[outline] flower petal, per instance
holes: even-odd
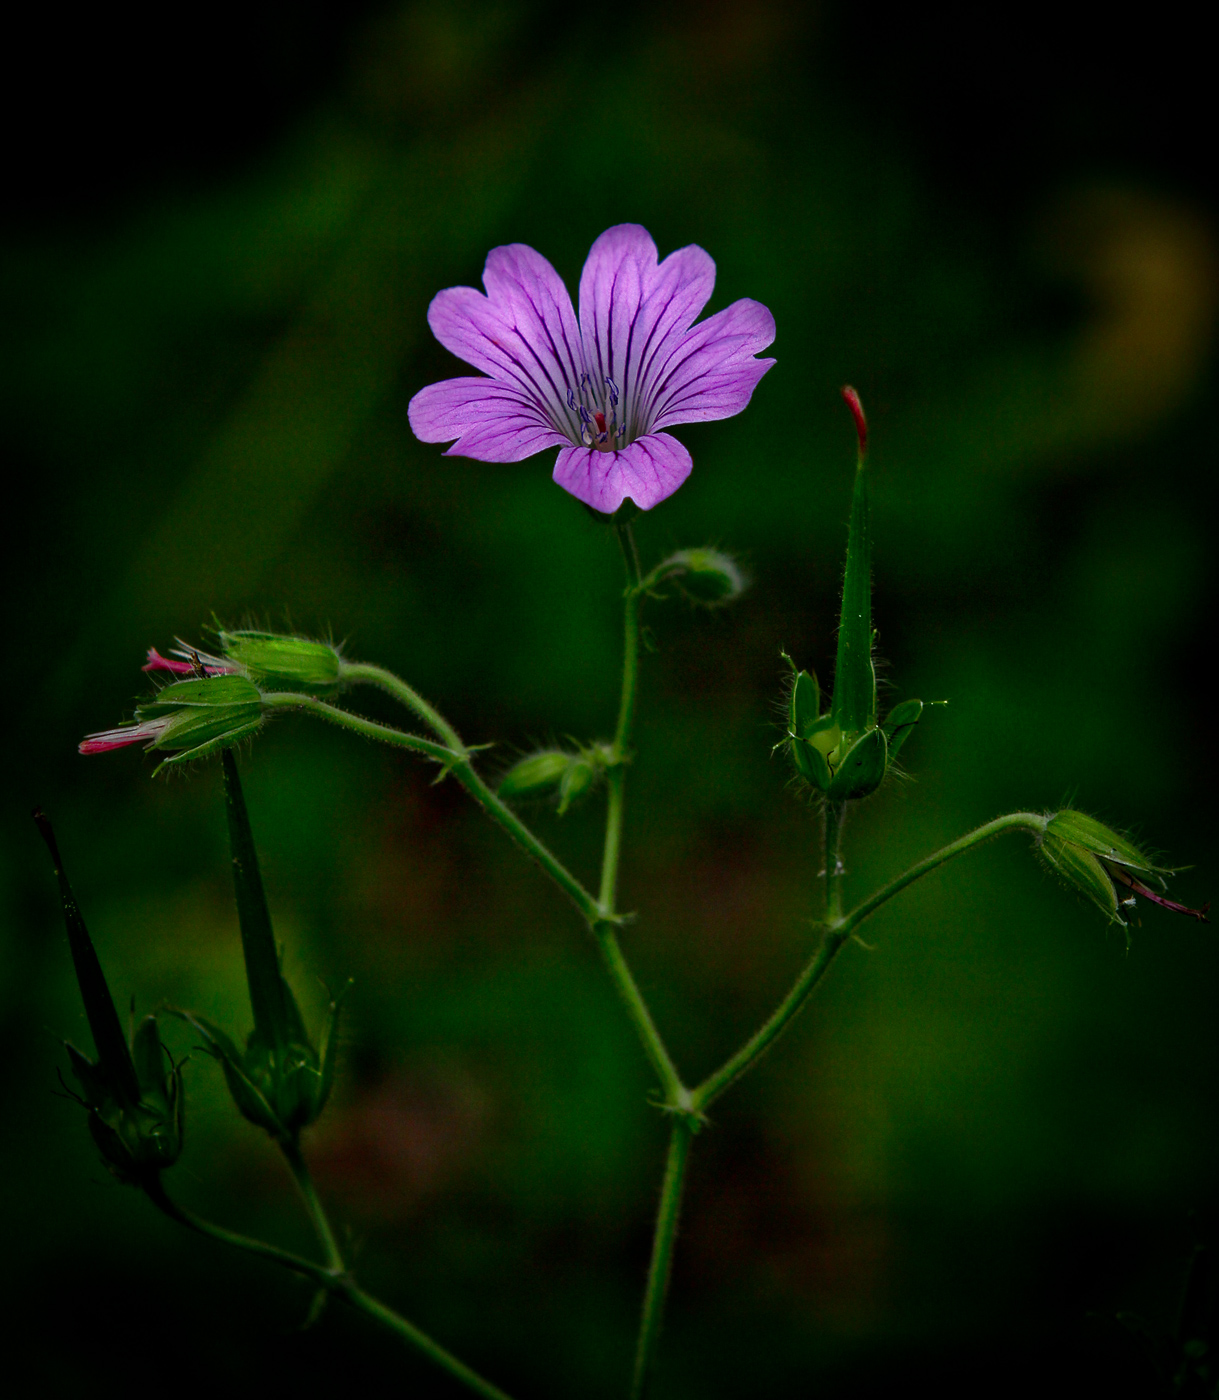
[[[583,447],[565,447],[558,455],[552,479],[573,496],[601,512],[613,514],[628,496],[643,510],[648,510],[677,490],[690,474],[692,463],[689,453],[681,443],[666,433],[646,435],[619,452],[603,452]]]
[[[521,243],[494,248],[488,256],[483,277],[487,296],[470,287],[451,288],[438,293],[428,309],[428,323],[438,340],[453,353],[500,382],[513,386],[572,441],[579,441],[578,417],[568,403],[569,392],[577,388],[584,369],[581,341],[570,296],[551,264],[534,250]]]
[[[457,439],[444,455],[465,456],[492,462],[520,461],[547,447],[566,443],[568,439],[555,429],[548,415],[517,389],[487,377],[472,376],[448,380],[425,387],[411,399],[407,413],[414,434],[423,442],[442,442]]]
[[[624,400],[623,409],[629,433],[639,435],[651,430],[646,407],[653,366],[667,361],[711,296],[715,280],[715,263],[705,251],[694,245],[673,252],[661,263],[652,237],[640,225],[624,224],[609,229],[594,242],[582,272],[579,299],[585,359],[600,394],[606,378],[614,380]]]
[[[746,408],[755,386],[776,360],[753,358],[775,340],[774,317],[764,305],[751,299],[741,299],[695,327],[654,371],[650,391],[653,427],[669,427],[682,423],[706,421],[732,416]]]

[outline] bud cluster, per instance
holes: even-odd
[[[504,774],[497,788],[499,796],[506,799],[557,797],[559,815],[564,815],[573,802],[591,790],[602,777],[612,758],[612,752],[607,744],[590,744],[574,752],[562,750],[541,750],[526,756]]]
[[[144,671],[177,676],[136,708],[133,722],[87,736],[78,747],[82,754],[92,754],[137,744],[165,753],[161,767],[185,764],[230,748],[260,730],[266,715],[265,692],[284,691],[320,696],[334,691],[343,684],[342,661],[338,648],[329,643],[259,630],[217,631],[220,655],[204,652],[181,643],[167,657],[150,648]]]

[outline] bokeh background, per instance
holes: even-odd
[[[215,764],[167,782],[135,751],[82,760],[76,740],[131,713],[145,648],[200,634],[213,614],[327,632],[409,678],[500,764],[535,741],[610,732],[617,688],[619,562],[612,537],[551,483],[546,459],[510,467],[443,458],[410,435],[405,405],[418,386],[461,370],[429,337],[424,310],[438,287],[477,283],[488,247],[519,240],[543,250],[573,287],[588,244],[609,223],[643,221],[664,252],[697,241],[718,260],[715,308],[748,294],[774,309],[778,364],[738,420],[682,430],[696,462],[690,483],[636,527],[644,557],[706,541],[740,552],[755,584],[730,613],[655,608],[630,782],[623,899],[640,914],[625,943],[681,1067],[701,1076],[763,1017],[809,953],[818,898],[817,819],[771,758],[784,647],[828,675],[854,443],[838,385],[861,388],[875,432],[876,616],[891,695],[942,698],[906,750],[911,778],[866,804],[848,834],[851,892],[1001,811],[1073,800],[1190,866],[1173,888],[1195,905],[1214,892],[1213,556],[1216,252],[1206,49],[1181,5],[1132,25],[1085,7],[688,4],[584,10],[527,0],[360,4],[219,4],[150,29],[130,15],[31,10],[10,36],[3,243],[6,671],[0,963],[6,1367],[33,1366],[46,1395],[152,1384],[172,1394],[459,1392],[341,1310],[302,1332],[308,1292],[291,1278],[179,1232],[106,1175],[56,1077],[63,1035],[88,1045],[48,866],[27,811],[46,806],[116,993],[248,1025]],[[1146,909],[1130,944],[1047,878],[1018,837],[945,870],[878,915],[765,1066],[722,1103],[697,1147],[657,1390],[663,1396],[864,1395],[931,1381],[946,1395],[1026,1393],[1029,1384],[1151,1394],[1155,1375],[1120,1313],[1169,1336],[1188,1254],[1216,1217],[1219,956],[1210,927]],[[664,1142],[645,1066],[575,915],[454,788],[404,756],[286,719],[242,756],[246,787],[287,967],[314,1009],[324,984],[354,976],[339,1088],[308,1149],[368,1285],[520,1396],[612,1396],[624,1389]],[[169,1179],[180,1198],[216,1218],[306,1249],[309,1239],[273,1149],[228,1107],[214,1065],[191,1060],[187,1154]],[[538,826],[579,872],[596,868],[596,801]]]

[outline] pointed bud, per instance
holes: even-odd
[[[598,767],[586,756],[580,754],[567,767],[562,777],[559,787],[559,800],[558,815],[564,815],[572,803],[581,797],[593,787],[599,775]]]
[[[852,739],[874,726],[876,719],[876,680],[872,656],[873,634],[871,614],[871,554],[868,486],[866,467],[866,426],[855,390],[845,389],[843,393],[856,419],[859,447],[851,509],[834,681],[833,713],[844,734]]]
[[[56,872],[71,953],[97,1055],[94,1062],[69,1043],[65,1043],[72,1071],[80,1089],[79,1101],[89,1110],[89,1130],[108,1167],[124,1183],[143,1185],[176,1161],[182,1149],[184,1100],[180,1068],[172,1062],[161,1042],[155,1016],[144,1016],[128,1044],[92,942],[65,875],[49,820],[38,810],[33,815],[52,857]]]
[[[574,756],[563,751],[551,750],[531,754],[519,761],[501,779],[497,789],[499,796],[506,799],[534,797],[557,788]]]

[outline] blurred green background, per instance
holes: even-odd
[[[549,455],[515,467],[447,459],[411,437],[405,404],[421,385],[463,370],[430,339],[424,311],[437,288],[477,282],[489,247],[520,240],[545,252],[573,288],[589,243],[612,222],[642,221],[665,252],[696,241],[718,260],[715,309],[748,294],[774,310],[778,362],[741,418],[681,431],[696,461],[689,484],[636,526],[644,557],[708,541],[741,554],[755,585],[730,613],[655,608],[628,800],[623,902],[640,913],[625,945],[681,1067],[700,1077],[765,1016],[809,952],[818,897],[817,821],[771,758],[784,648],[828,676],[854,441],[837,386],[858,385],[874,426],[877,621],[891,695],[941,698],[903,755],[913,776],[865,805],[848,833],[849,897],[999,811],[1074,801],[1190,865],[1173,890],[1196,905],[1213,893],[1213,721],[1203,673],[1212,639],[1216,257],[1203,53],[1170,5],[1152,31],[1103,29],[1069,7],[998,9],[976,18],[874,5],[672,5],[585,11],[520,0],[225,6],[148,33],[131,17],[24,21],[5,105],[14,147],[0,260],[9,577],[0,954],[8,1366],[33,1365],[43,1393],[150,1384],[174,1394],[259,1394],[269,1385],[451,1396],[454,1386],[338,1308],[304,1333],[305,1286],[180,1232],[107,1176],[55,1078],[63,1035],[89,1045],[47,863],[27,811],[45,805],[116,994],[189,1005],[243,1032],[248,1024],[215,763],[166,782],[138,752],[80,759],[75,742],[131,713],[146,647],[200,636],[212,614],[333,633],[352,655],[398,669],[500,763],[538,740],[609,735],[618,681],[620,563],[612,537],[551,483]],[[665,1396],[862,1395],[933,1380],[943,1394],[1007,1394],[1056,1381],[1142,1395],[1151,1383],[1115,1314],[1169,1331],[1187,1253],[1216,1217],[1219,959],[1208,927],[1147,910],[1131,944],[1042,874],[1019,837],[946,869],[882,912],[765,1065],[723,1102],[696,1152],[657,1390]],[[316,1008],[323,983],[355,977],[336,1101],[307,1144],[366,1284],[520,1396],[623,1393],[664,1146],[645,1063],[575,915],[456,790],[413,761],[303,720],[283,720],[242,757],[247,795],[289,972]],[[229,1109],[215,1067],[196,1054],[189,1068],[188,1149],[169,1185],[213,1218],[308,1247],[288,1181],[268,1143]],[[537,826],[579,873],[595,870],[600,812],[597,803]]]

